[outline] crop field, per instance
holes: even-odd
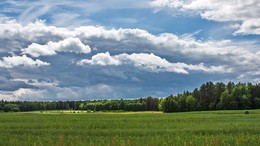
[[[114,146],[118,145],[123,146],[132,146],[139,145],[144,146],[171,145],[184,146],[182,145],[190,146],[213,145],[217,146],[221,145],[250,145],[255,146],[260,144],[260,110],[249,110],[249,114],[245,114],[241,109],[237,111],[224,111],[169,113],[136,112],[122,113],[107,113],[65,112],[58,111],[48,112],[14,113],[0,113],[0,145],[6,146],[10,145],[27,146],[33,145],[64,146],[70,145],[79,146],[85,146],[89,145],[98,146],[105,146],[107,145]]]

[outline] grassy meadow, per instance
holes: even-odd
[[[35,146],[33,145],[64,146],[70,145],[79,146],[85,146],[89,145],[98,146],[104,146],[108,145],[113,146],[117,145],[124,146],[146,145],[150,146],[165,145],[189,146],[216,145],[229,145],[233,146],[238,145],[250,145],[255,146],[260,144],[260,110],[249,110],[250,114],[245,114],[243,110],[235,111],[217,111],[195,112],[171,113],[134,112],[110,113],[105,113],[99,112],[95,113],[77,112],[60,112],[62,111],[42,112],[14,113],[0,113],[0,145],[7,146]]]

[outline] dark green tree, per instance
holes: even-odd
[[[4,111],[7,112],[16,112],[20,111],[19,106],[15,104],[7,103],[9,104],[5,104],[3,108]]]

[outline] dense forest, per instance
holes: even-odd
[[[244,83],[238,83],[236,84],[232,82],[225,84],[221,82],[214,83],[212,82],[208,82],[195,89],[191,92],[186,91],[181,94],[175,96],[171,95],[165,98],[157,98],[149,97],[137,99],[129,100],[102,100],[70,101],[3,101],[5,100],[0,101],[0,111],[10,112],[27,111],[60,110],[77,110],[100,111],[153,111],[174,112],[192,111],[213,110],[225,110],[248,109],[260,109],[260,84]]]
[[[0,101],[0,111],[4,111],[6,112],[11,111],[15,112],[22,111],[29,111],[50,110],[80,110],[101,111],[158,111],[159,99],[157,98],[148,97],[143,99],[126,100],[120,99],[122,100],[96,100],[92,101],[88,100],[84,101],[49,101],[45,102],[41,101]]]

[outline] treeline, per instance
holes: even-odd
[[[172,97],[172,95],[164,99],[160,99],[159,105],[159,109],[165,112],[180,112],[185,111],[216,110],[226,110],[249,109],[260,109],[260,84],[256,84],[254,85],[250,83],[244,84],[246,83],[238,83],[236,84],[232,82],[225,84],[221,82],[214,83],[212,82],[208,82],[204,84],[199,88],[193,89],[193,92],[185,92]]]
[[[242,83],[238,83],[236,84],[232,82],[225,84],[221,82],[214,83],[212,82],[207,82],[200,87],[195,89],[191,92],[186,91],[181,94],[160,99],[151,97],[137,99],[131,100],[99,100],[89,101],[91,100],[83,101],[50,101],[46,102],[34,101],[0,101],[0,111],[4,111],[6,112],[13,111],[11,112],[26,111],[53,110],[80,110],[103,111],[156,111],[160,110],[164,112],[177,112],[190,111],[213,110],[217,110],[256,109],[260,109],[260,84]]]
[[[81,110],[102,111],[158,111],[159,109],[158,110],[159,99],[157,98],[148,97],[143,99],[143,98],[131,100],[99,100],[89,101],[91,100],[83,101],[50,101],[46,102],[32,101],[3,101],[5,100],[0,101],[0,111],[10,112],[16,112],[20,111],[24,112],[29,111],[50,110]]]

